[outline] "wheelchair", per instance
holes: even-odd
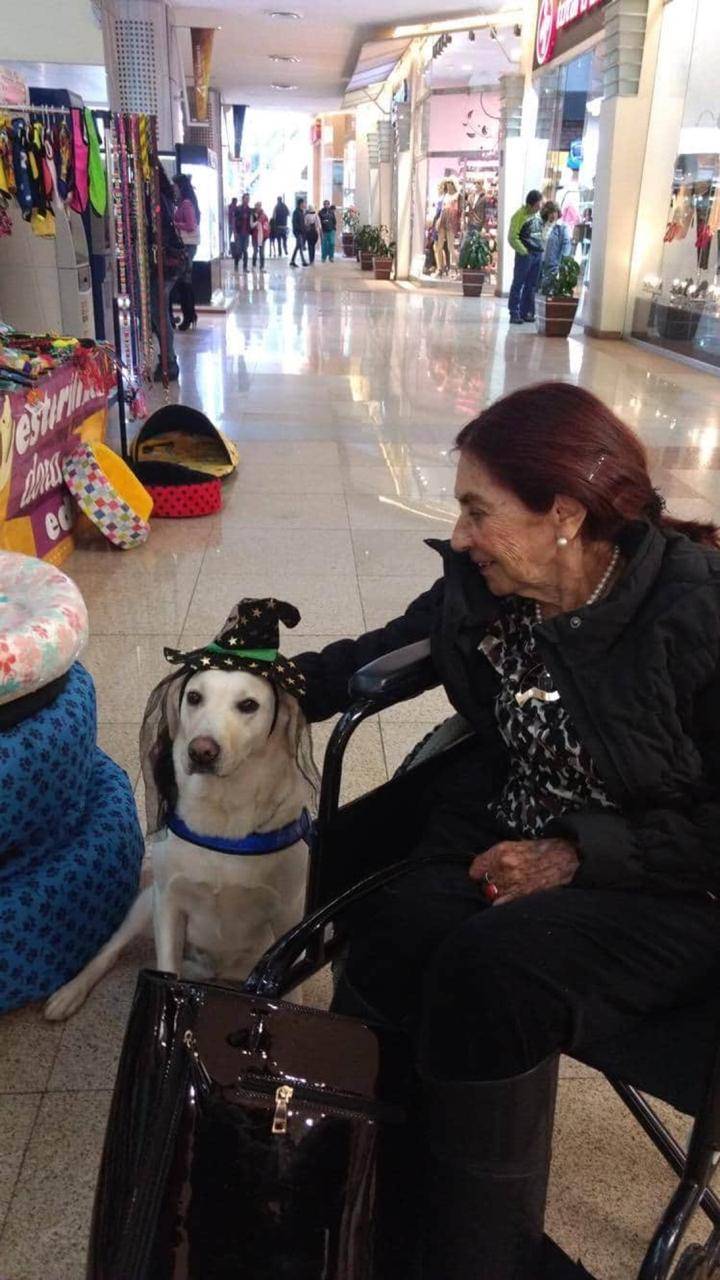
[[[720,1280],[720,1200],[709,1186],[720,1157],[720,994],[711,1000],[650,1017],[637,1032],[595,1044],[592,1054],[579,1059],[602,1074],[678,1177],[678,1185],[656,1228],[636,1280],[712,1280]],[[380,879],[387,854],[387,831],[392,830],[394,857],[408,856],[417,844],[427,808],[425,802],[433,777],[472,744],[472,730],[458,717],[452,717],[420,743],[389,782],[341,808],[339,802],[344,752],[354,731],[365,718],[438,686],[426,640],[385,655],[356,672],[349,685],[353,703],[336,724],[326,751],[316,822],[311,844],[307,910],[314,913],[369,875]],[[328,914],[328,927],[312,948],[299,957],[284,990],[289,990],[342,955],[343,939]],[[643,1095],[649,1094],[695,1118],[686,1154]],[[708,1217],[711,1229],[705,1245],[681,1246],[690,1220],[698,1207]]]

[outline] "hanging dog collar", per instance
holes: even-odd
[[[169,813],[167,820],[167,828],[180,838],[200,847],[223,853],[248,856],[253,856],[274,853],[290,846],[302,839],[308,844],[313,825],[311,817],[307,809],[303,809],[299,818],[283,827],[270,832],[254,833],[240,839],[235,839],[204,835],[195,832],[175,813]]]

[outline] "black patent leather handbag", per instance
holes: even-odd
[[[279,1000],[294,966],[317,936],[347,908],[406,871],[438,858],[412,858],[375,874],[307,918],[268,951],[245,984],[190,982],[147,970],[140,973],[118,1070],[98,1183],[86,1274],[88,1280],[371,1280],[372,1230],[378,1126],[403,1119],[381,1099],[379,1032],[361,1021]]]

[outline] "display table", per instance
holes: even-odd
[[[93,442],[105,438],[108,396],[116,381],[111,357],[104,348],[83,350],[81,359],[64,364],[38,380],[37,385],[17,392],[0,391],[0,549],[21,552],[59,564],[73,551],[74,508],[62,478],[62,460],[80,440]]]

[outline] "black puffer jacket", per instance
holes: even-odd
[[[588,750],[618,811],[591,809],[557,819],[547,833],[568,835],[578,841],[581,865],[573,883],[585,887],[630,888],[664,893],[706,891],[720,896],[720,553],[699,546],[680,535],[637,524],[625,533],[621,548],[630,563],[611,595],[595,606],[560,615],[537,628],[537,643],[584,747]],[[455,708],[473,725],[493,762],[506,752],[493,717],[499,677],[477,647],[500,606],[467,556],[454,553],[448,543],[432,542],[444,559],[444,577],[386,627],[296,658],[309,682],[305,708],[310,720],[322,719],[348,706],[348,678],[358,667],[391,650],[429,636],[438,678]]]

